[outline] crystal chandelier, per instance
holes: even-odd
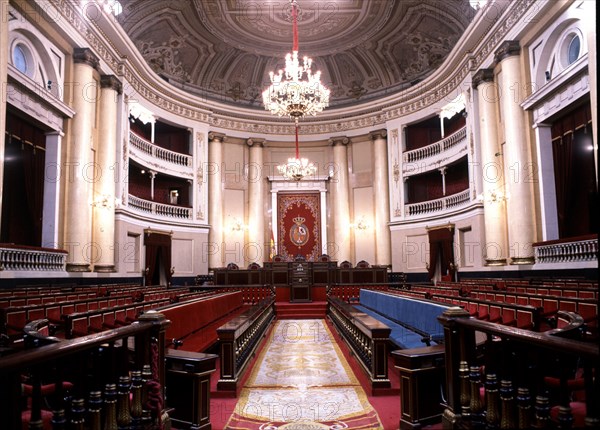
[[[321,72],[317,71],[314,75],[311,71],[312,59],[304,56],[302,67],[299,62],[298,53],[297,0],[290,0],[292,8],[293,38],[293,47],[292,54],[288,53],[285,58],[285,71],[279,70],[277,75],[271,70],[270,75],[271,84],[263,93],[263,102],[267,110],[279,116],[289,116],[296,119],[305,115],[315,115],[323,110],[329,103],[330,90],[321,84],[320,79]],[[302,80],[305,74],[307,79]]]
[[[277,168],[280,174],[286,179],[298,181],[307,176],[315,175],[317,171],[317,167],[312,164],[307,158],[300,158],[299,152],[298,131],[298,124],[296,121],[295,128],[295,147],[296,149],[295,158],[288,158],[287,164],[278,165]]]
[[[277,166],[278,171],[284,178],[297,181],[307,176],[314,175],[318,170],[307,158],[300,158],[299,152],[298,131],[299,127],[298,119],[306,115],[315,115],[323,110],[329,103],[330,90],[321,84],[320,79],[321,72],[317,71],[314,75],[311,71],[312,59],[305,56],[301,67],[298,58],[297,0],[290,0],[292,8],[293,40],[293,46],[292,53],[287,54],[285,60],[285,72],[280,69],[277,75],[271,71],[270,76],[271,84],[263,93],[263,102],[267,110],[279,116],[288,116],[294,119],[295,125],[295,158],[289,158],[286,164]]]

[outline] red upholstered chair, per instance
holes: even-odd
[[[322,255],[318,257],[318,261],[321,262],[327,262],[331,261],[330,256],[326,254],[322,254]]]
[[[362,260],[358,262],[356,266],[358,268],[369,268],[370,266],[371,265],[367,262],[363,260]]]
[[[250,264],[249,263],[248,269],[251,270],[258,270],[260,269],[260,265],[258,263],[254,262]]]
[[[227,269],[230,270],[239,270],[239,266],[237,264],[233,263],[229,263],[227,266]]]
[[[347,269],[348,269],[352,268],[352,264],[348,261],[342,261],[344,262],[340,263],[340,268]]]

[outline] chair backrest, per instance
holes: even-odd
[[[238,270],[239,268],[240,267],[236,264],[232,262],[227,265],[227,270]]]
[[[358,262],[356,266],[358,268],[369,268],[370,266],[371,265],[367,262],[363,260],[362,260]]]
[[[352,268],[352,264],[348,261],[343,261],[340,265],[341,268],[347,269]]]

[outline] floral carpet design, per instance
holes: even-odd
[[[271,430],[338,429],[383,429],[375,410],[368,402],[367,396],[354,375],[324,321],[316,320],[281,320],[277,322],[248,379],[242,390],[234,412],[225,429]]]

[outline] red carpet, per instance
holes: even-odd
[[[398,370],[394,367],[391,355],[388,361],[388,375],[391,382],[391,389],[378,393],[374,396],[371,391],[367,376],[362,368],[351,354],[347,345],[339,335],[330,320],[324,319],[340,349],[367,395],[370,403],[376,411],[384,430],[395,430],[399,429],[400,411],[399,382]],[[213,429],[224,429],[235,409],[238,399],[218,397],[220,393],[216,393],[216,384],[219,377],[219,368],[211,377],[211,421]],[[263,342],[251,360],[245,372],[245,377],[240,386],[244,385],[247,378],[251,374],[257,358],[267,343]],[[441,422],[437,424],[421,427],[425,430],[439,430],[443,428]],[[352,423],[359,427],[349,427],[360,429],[360,421]],[[271,327],[266,337],[270,335]]]

